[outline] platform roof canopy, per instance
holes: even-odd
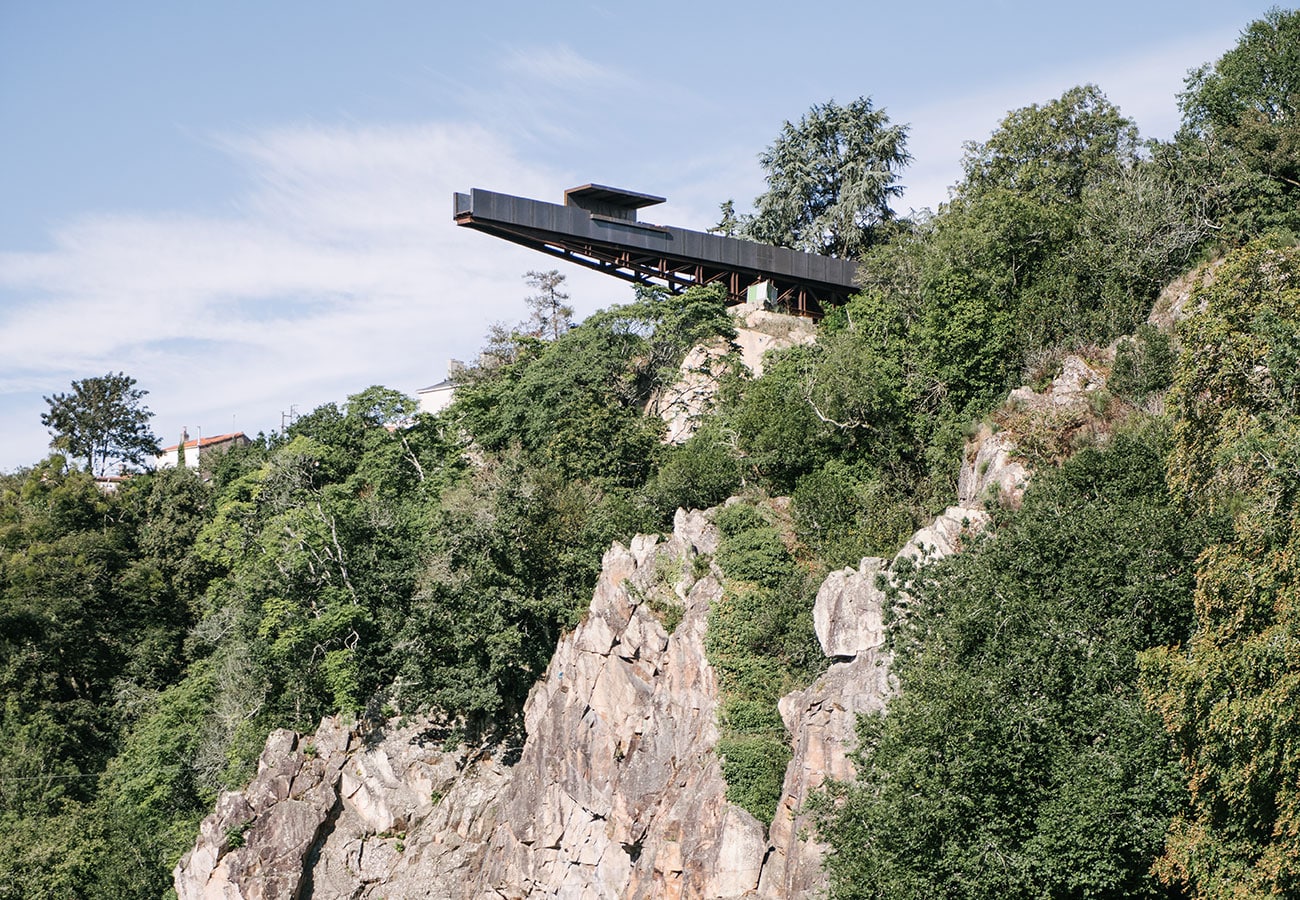
[[[677,293],[693,285],[723,283],[732,302],[743,302],[749,287],[767,281],[778,308],[797,314],[820,316],[829,307],[843,303],[855,290],[856,263],[738,239],[638,221],[637,210],[664,202],[663,197],[593,184],[565,190],[565,204],[561,205],[478,189],[453,195],[455,223],[636,283],[661,284]]]
[[[633,218],[637,209],[666,202],[666,198],[602,185],[588,184],[564,191],[565,205],[574,205],[590,210],[595,206],[601,206],[632,211]]]

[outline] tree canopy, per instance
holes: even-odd
[[[984,142],[969,142],[965,145],[963,193],[1002,188],[1041,202],[1080,200],[1086,185],[1114,174],[1137,161],[1138,128],[1116,108],[1094,84],[1072,87],[1060,97],[1041,105],[1035,104],[1010,112],[992,136]]]
[[[1300,891],[1297,825],[1300,821],[1300,702],[1300,409],[1300,249],[1274,240],[1255,242],[1229,256],[1212,281],[1191,297],[1197,312],[1183,325],[1183,351],[1176,365],[1171,400],[1175,413],[1170,478],[1189,510],[1215,510],[1231,517],[1231,531],[1209,547],[1197,566],[1194,604],[1196,629],[1190,640],[1151,651],[1143,658],[1147,688],[1180,752],[1192,803],[1173,821],[1158,869],[1168,883],[1189,885],[1203,898],[1290,897]]]
[[[1157,427],[1122,436],[1109,450],[1082,452],[1056,472],[1040,474],[1016,512],[997,534],[911,585],[907,619],[893,631],[899,692],[883,715],[862,721],[857,780],[830,815],[831,869],[837,898],[1177,897],[1178,889],[1162,886],[1150,871],[1170,819],[1186,803],[1176,754],[1138,690],[1135,654],[1153,643],[1184,639],[1191,624],[1187,598],[1204,530],[1177,509],[1164,483],[1162,441]]]
[[[1300,10],[1284,11],[1275,7],[1245,29],[1237,45],[1215,62],[1193,70],[1179,99],[1185,121],[1180,143],[1185,162],[1201,168],[1212,179],[1216,213],[1233,236],[1248,237],[1252,231],[1279,227],[1300,232]]]
[[[861,97],[844,106],[831,101],[813,106],[797,123],[786,122],[775,142],[759,157],[769,189],[756,199],[754,215],[742,221],[738,236],[829,256],[855,258],[879,239],[881,227],[895,218],[889,203],[903,193],[898,174],[911,158],[906,149],[907,125],[892,125],[884,109],[876,109],[870,97]],[[735,226],[728,221],[719,227],[730,232]]]
[[[98,475],[106,474],[110,460],[129,466],[140,466],[159,451],[157,441],[148,424],[153,415],[141,401],[148,392],[135,387],[135,379],[120,372],[72,382],[72,392],[44,398],[50,410],[42,415],[42,422],[53,436],[51,446],[86,461],[87,468]]]

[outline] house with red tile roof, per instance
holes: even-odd
[[[182,442],[162,449],[153,461],[156,469],[177,467],[180,456],[180,448],[184,446],[184,464],[187,468],[198,469],[201,455],[224,452],[232,447],[248,445],[251,441],[241,432],[237,432],[189,440],[187,431],[182,430]]]

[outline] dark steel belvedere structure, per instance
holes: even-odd
[[[454,220],[458,224],[636,283],[664,285],[676,293],[694,285],[723,283],[732,302],[760,299],[766,304],[790,313],[820,317],[828,307],[843,304],[854,291],[857,263],[723,236],[637,221],[637,209],[664,202],[666,198],[593,184],[567,189],[562,205],[479,189],[454,194]]]

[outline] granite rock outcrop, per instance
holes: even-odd
[[[330,718],[310,737],[280,730],[269,737],[255,777],[246,790],[224,794],[174,874],[180,900],[403,897],[472,898],[576,897],[647,898],[806,897],[826,889],[823,855],[806,803],[829,779],[852,780],[857,717],[883,708],[892,690],[885,638],[886,587],[893,561],[872,558],[828,576],[817,594],[813,621],[829,667],[811,686],[783,697],[778,705],[793,747],[775,817],[769,828],[728,800],[718,757],[717,684],[703,647],[709,608],[723,592],[713,559],[720,538],[706,513],[678,511],[670,536],[639,536],[607,551],[589,610],[579,626],[564,637],[524,708],[527,738],[521,748],[448,746],[445,722],[394,718],[369,729]],[[1006,444],[987,434],[967,455],[961,500],[912,538],[898,555],[930,560],[956,552],[988,519],[979,502],[993,485],[1006,492],[1022,491],[1027,476]]]

